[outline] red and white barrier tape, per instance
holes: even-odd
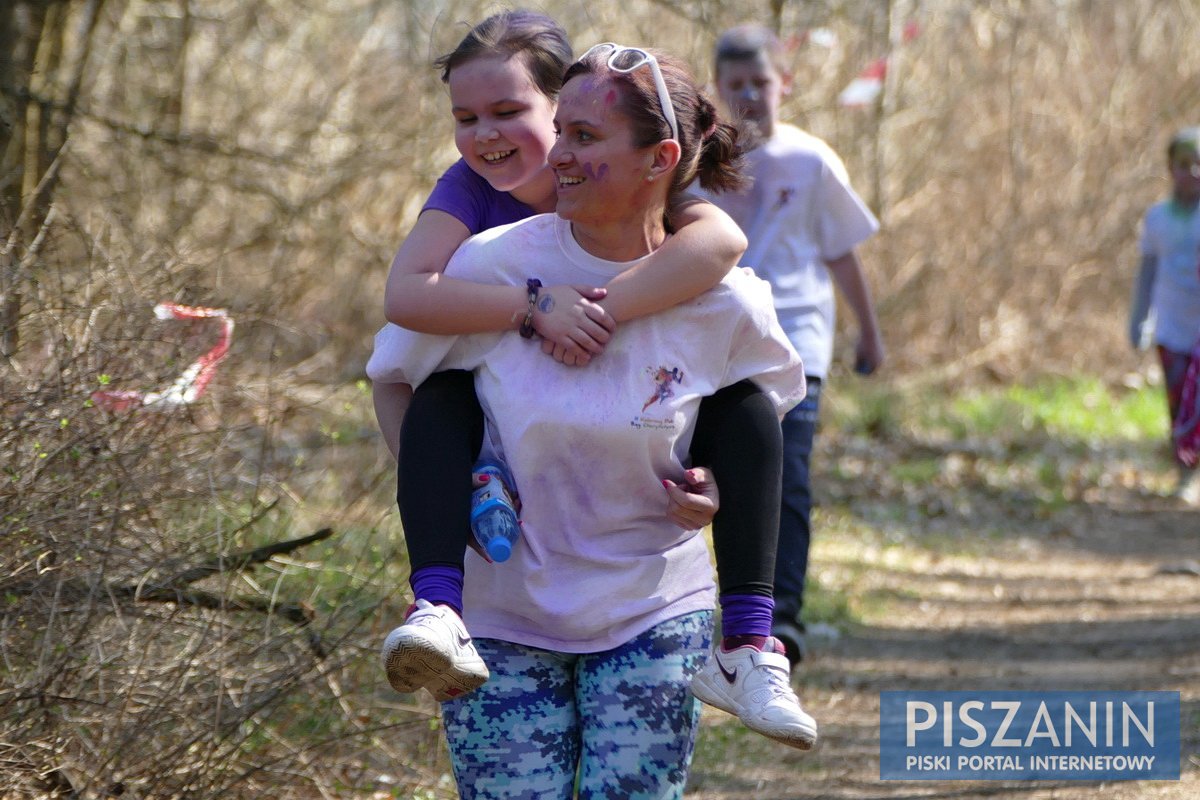
[[[138,407],[147,407],[159,409],[172,408],[193,403],[202,395],[215,374],[218,366],[228,353],[235,324],[224,309],[195,307],[163,302],[154,307],[155,316],[161,320],[180,320],[213,319],[219,320],[221,324],[220,338],[213,347],[190,364],[170,385],[159,391],[143,392],[132,390],[99,390],[91,394],[92,401],[98,406],[110,411],[123,411]]]
[[[863,108],[871,105],[882,92],[889,64],[890,56],[883,56],[869,62],[838,96],[838,101],[841,106]],[[900,43],[905,45],[917,38],[921,32],[920,23],[911,20],[903,26]]]

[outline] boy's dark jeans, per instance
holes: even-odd
[[[800,622],[810,546],[812,496],[810,482],[810,461],[816,429],[821,391],[821,378],[807,377],[808,391],[804,401],[787,413],[782,422],[784,456],[781,519],[775,573],[775,620]]]

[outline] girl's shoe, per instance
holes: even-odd
[[[817,741],[817,723],[804,709],[791,685],[789,664],[781,642],[771,636],[762,650],[750,645],[726,651],[718,644],[704,666],[694,677],[691,684],[692,693],[703,702],[735,715],[751,730],[787,745],[803,750],[811,749]]]
[[[440,703],[476,689],[488,680],[489,671],[474,646],[462,620],[452,608],[419,599],[411,608],[404,624],[393,630],[385,640],[381,654],[384,668],[390,685],[398,692],[411,694],[422,688],[428,689]]]

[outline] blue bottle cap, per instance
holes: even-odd
[[[511,555],[512,549],[512,545],[506,538],[498,537],[489,542],[486,549],[489,556],[493,561],[498,563],[506,561]]]

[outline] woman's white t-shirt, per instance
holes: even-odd
[[[667,496],[661,480],[681,481],[700,399],[740,380],[751,379],[773,400],[780,414],[803,399],[804,367],[776,320],[769,284],[738,268],[711,291],[666,311],[621,324],[603,352],[584,367],[565,367],[540,351],[540,341],[508,333],[449,336],[419,334],[389,325],[381,331],[367,372],[373,379],[418,385],[434,371],[453,368],[472,369],[488,425],[487,449],[504,459],[513,474],[522,502],[522,537],[508,562],[491,565],[471,550],[467,553],[463,616],[473,636],[494,638],[564,652],[596,652],[616,647],[664,620],[714,606],[715,590],[708,550],[699,530],[684,531],[666,519]],[[553,284],[601,285],[638,262],[616,263],[590,256],[575,242],[569,223],[549,213],[481,233],[462,244],[445,271],[448,276],[478,282],[523,285],[529,276]]]

